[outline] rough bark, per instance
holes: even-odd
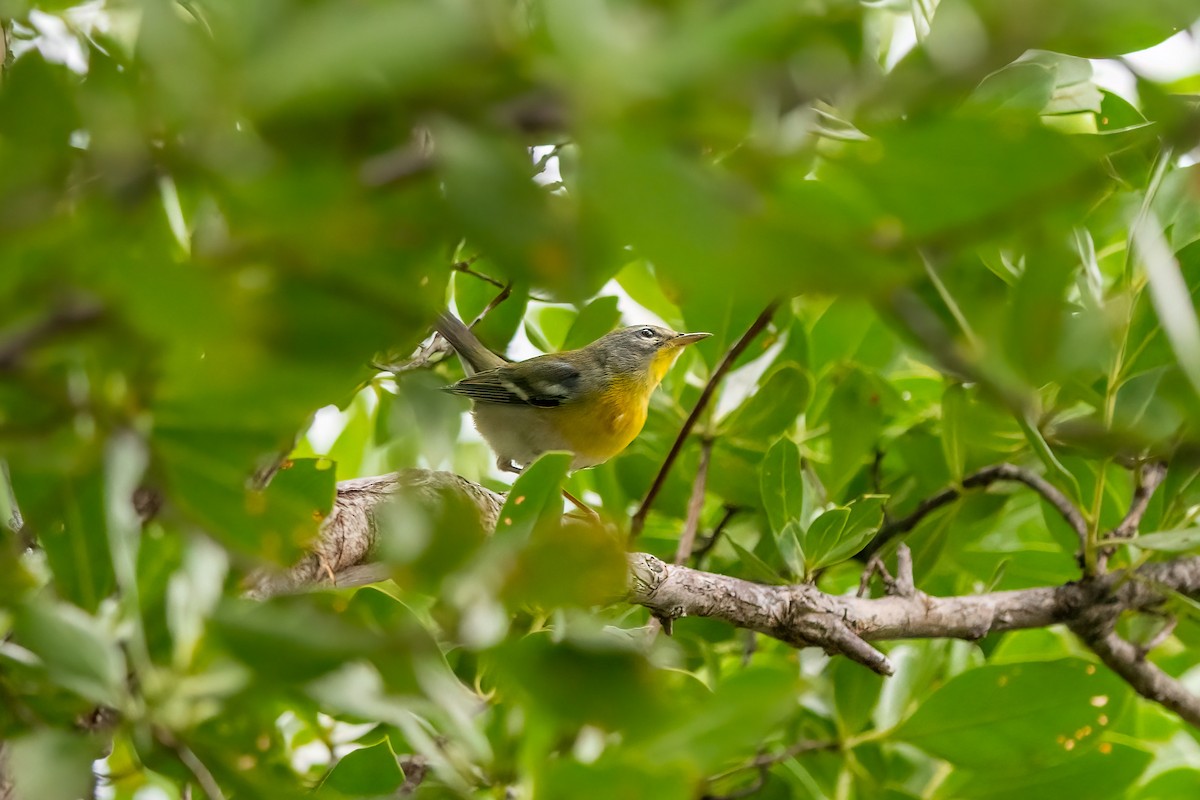
[[[952,597],[934,597],[917,591],[908,548],[900,545],[895,578],[876,560],[871,569],[883,576],[888,596],[873,598],[826,594],[811,584],[771,586],[667,563],[647,553],[629,553],[630,580],[627,599],[666,621],[686,616],[703,616],[762,633],[797,647],[818,647],[832,654],[844,655],[882,674],[892,673],[892,663],[870,642],[914,638],[956,638],[972,640],[992,633],[1064,623],[1142,695],[1169,708],[1194,725],[1200,726],[1200,700],[1146,659],[1145,653],[1113,634],[1112,625],[1122,612],[1156,610],[1172,592],[1200,598],[1200,557],[1187,557],[1055,586]],[[493,529],[505,497],[452,473],[414,469],[341,483],[336,506],[312,555],[284,574],[257,576],[250,594],[263,598],[335,580],[342,587],[382,580],[387,571],[370,560],[376,536],[375,514],[397,492],[407,492],[421,503],[438,503],[453,495],[476,506],[485,530]],[[1031,483],[1004,464],[987,477]],[[1030,486],[1044,495],[1043,487]]]

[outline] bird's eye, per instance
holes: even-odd
[[[638,332],[640,337],[647,339],[653,339],[655,335],[654,331],[650,328],[643,328]]]

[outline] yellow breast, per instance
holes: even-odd
[[[653,387],[637,381],[614,381],[601,396],[594,400],[567,405],[555,410],[561,412],[559,421],[573,451],[598,463],[608,460],[622,451],[637,437],[646,422],[648,401]]]

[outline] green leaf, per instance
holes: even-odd
[[[778,440],[768,451],[760,467],[760,481],[763,505],[773,530],[781,534],[788,522],[801,519],[804,511],[800,448],[787,437]]]
[[[868,724],[883,689],[884,681],[883,677],[847,659],[834,659],[829,666],[829,680],[832,685],[834,702],[839,724],[839,729],[843,736],[853,735],[865,729]]]
[[[784,363],[773,368],[760,380],[759,385],[738,408],[733,411],[719,425],[727,435],[751,441],[764,441],[772,439],[785,431],[806,408],[811,391],[811,383],[805,371],[796,364]]]
[[[941,404],[942,418],[942,446],[947,466],[953,479],[957,483],[963,479],[966,460],[965,426],[967,422],[966,406],[968,402],[963,384],[953,383],[948,385],[943,395]]]
[[[776,544],[780,554],[792,575],[802,578],[809,574],[809,569],[806,569],[804,548],[801,542],[804,533],[798,520],[789,520],[776,537]]]
[[[1180,530],[1156,532],[1139,535],[1127,543],[1133,546],[1147,550],[1170,552],[1181,552],[1190,550],[1200,547],[1200,528],[1189,528]]]
[[[124,659],[112,635],[103,629],[98,621],[73,606],[32,601],[19,611],[14,624],[14,634],[17,642],[40,657],[50,675],[62,686],[94,702],[116,707],[125,693],[124,683],[126,674]]]
[[[987,76],[976,89],[972,99],[981,105],[1002,110],[1021,110],[1036,113],[1041,111],[1049,101],[1054,91],[1056,71],[1047,65],[1025,62],[1017,62]]]
[[[683,328],[683,317],[677,305],[667,297],[648,263],[644,261],[633,261],[626,265],[616,277],[618,283],[634,301],[658,316],[669,325],[678,329]]]
[[[935,692],[893,735],[957,765],[977,769],[1002,769],[1013,764],[1050,765],[1095,746],[1106,728],[1118,719],[1130,694],[1127,686],[1106,669],[1079,658],[1016,664],[986,665],[961,674]]]
[[[1159,774],[1137,790],[1132,796],[1137,800],[1175,800],[1178,798],[1200,796],[1200,771],[1190,767],[1179,767]]]
[[[620,319],[620,312],[618,308],[618,299],[614,294],[597,298],[586,305],[575,318],[564,340],[563,349],[567,350],[579,348],[589,344],[612,330]]]
[[[405,782],[405,777],[389,741],[386,737],[376,744],[351,751],[338,760],[321,785],[321,791],[330,790],[349,796],[376,796],[391,795]]]
[[[1101,800],[1129,797],[1128,791],[1152,760],[1152,754],[1141,748],[1115,741],[1102,741],[1099,746],[1057,764],[1030,769],[1019,763],[1010,764],[1006,769],[983,772],[955,772],[936,795],[939,800],[1051,800],[1067,797],[1075,797]],[[1190,796],[1184,793],[1168,795],[1173,799]]]
[[[101,756],[102,749],[96,741],[77,733],[48,728],[11,740],[5,761],[16,790],[15,797],[42,800],[74,800],[89,795],[95,779],[92,770],[92,762]]]
[[[643,756],[657,762],[686,757],[702,768],[736,757],[753,755],[767,733],[791,713],[790,706],[799,688],[796,670],[779,667],[751,666],[729,675],[711,695],[687,710],[679,723],[641,748]]]
[[[825,485],[830,498],[839,498],[847,484],[864,465],[868,456],[874,451],[885,420],[883,407],[884,395],[883,388],[870,376],[855,368],[837,382],[830,397],[826,414],[829,423],[830,459],[825,474]]]
[[[535,462],[524,469],[511,488],[499,515],[495,533],[495,538],[515,542],[526,542],[532,534],[536,525],[545,520],[556,520],[561,517],[563,500],[561,492],[563,483],[574,456],[566,452],[549,452],[541,455]]]
[[[804,549],[808,571],[815,569],[821,564],[824,556],[830,552],[839,540],[850,516],[850,510],[845,507],[838,507],[825,511],[813,519],[804,533],[802,545]]]
[[[808,571],[839,563],[854,555],[875,535],[881,525],[885,496],[872,495],[857,500],[848,507],[830,510],[813,520],[802,539]]]
[[[739,564],[746,572],[749,577],[754,580],[774,585],[782,585],[788,583],[779,573],[759,557],[736,542],[730,542],[739,559]]]

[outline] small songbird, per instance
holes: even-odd
[[[582,348],[511,362],[487,349],[463,322],[448,314],[440,314],[434,327],[456,349],[468,376],[444,389],[473,400],[473,416],[477,429],[496,454],[499,469],[517,473],[544,452],[557,450],[573,452],[572,470],[595,466],[619,454],[637,437],[646,421],[650,396],[684,348],[711,335],[707,333],[679,333],[649,324],[615,330]]]

